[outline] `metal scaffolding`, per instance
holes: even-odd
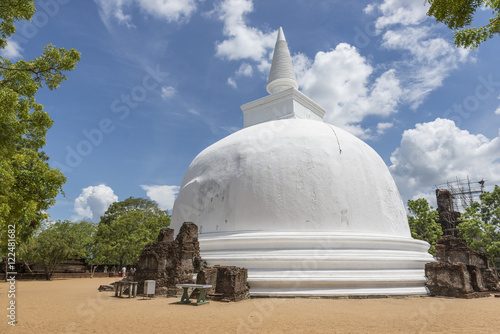
[[[448,181],[447,183],[435,186],[438,189],[447,189],[450,193],[452,197],[454,210],[464,214],[466,208],[470,206],[474,202],[479,201],[479,195],[484,192],[484,186],[485,182],[484,180],[478,181],[471,181],[468,175],[466,180],[463,180],[457,177],[455,182]]]
[[[479,195],[484,192],[484,180],[478,181],[471,181],[467,175],[467,179],[463,180],[457,177],[456,181],[452,182],[448,181],[448,182],[440,185],[436,185],[436,199],[438,204],[439,222],[442,226],[443,232],[446,235],[458,236],[457,226],[461,221],[461,216],[472,203],[479,200]]]

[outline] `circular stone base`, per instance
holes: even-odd
[[[309,232],[305,231],[289,232],[252,232],[214,233],[200,234],[199,239],[202,259],[209,265],[237,266],[247,268],[251,296],[347,296],[376,295],[421,295],[429,293],[425,286],[426,279],[424,271],[425,263],[436,261],[427,251],[429,246],[426,242],[409,238],[368,234],[359,234],[336,232]]]

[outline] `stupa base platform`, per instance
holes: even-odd
[[[322,296],[327,297],[344,296],[427,295],[425,271],[425,263],[436,261],[427,251],[428,243],[410,238],[368,234],[359,234],[323,231],[271,232],[253,232],[211,233],[201,234],[199,239],[202,258],[210,265],[238,266],[248,268],[248,281],[250,288],[250,297],[307,297]]]

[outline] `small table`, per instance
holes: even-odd
[[[188,289],[191,288],[195,289],[196,287],[200,292],[196,303],[193,303],[193,305],[201,305],[210,303],[206,300],[205,293],[205,289],[211,288],[213,286],[212,285],[190,284],[176,284],[177,287],[182,287],[183,289],[183,294],[181,298],[181,301],[177,303],[180,304],[189,304],[192,302],[189,298]]]
[[[122,281],[117,281],[119,282],[115,282],[115,297],[122,297],[123,290],[125,286],[129,286],[128,297],[131,298],[136,298],[138,282]]]

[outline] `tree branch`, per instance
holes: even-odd
[[[35,80],[40,80],[40,75],[43,73],[50,73],[58,68],[56,67],[52,67],[47,70],[43,71],[39,70],[38,71],[32,68],[28,68],[24,69],[20,68],[12,68],[1,66],[0,67],[1,70],[11,71],[30,72],[34,74],[35,74],[36,78]]]

